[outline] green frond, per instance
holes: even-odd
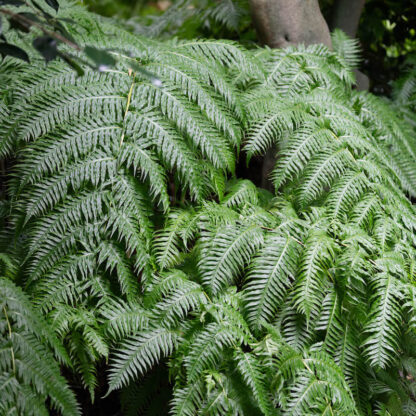
[[[201,289],[200,285],[192,281],[188,281],[173,291],[162,300],[155,305],[154,312],[155,319],[159,321],[164,326],[170,327],[184,320],[187,315],[192,311],[198,311],[202,305],[207,304],[207,298],[205,294]]]
[[[335,353],[334,359],[345,375],[346,381],[354,395],[355,400],[358,408],[364,413],[368,410],[368,400],[369,390],[367,374],[365,374],[365,369],[364,360],[361,353],[360,340],[357,330],[353,323],[347,323],[343,329],[342,327],[342,335],[339,340]]]
[[[300,251],[298,242],[290,236],[268,234],[265,239],[264,246],[253,260],[247,277],[247,282],[244,287],[245,295],[245,307],[247,310],[247,318],[249,323],[255,328],[259,328],[263,321],[270,322],[275,316],[279,307],[286,296],[289,288],[294,281],[297,269],[297,262]]]
[[[130,302],[128,303],[121,300],[112,299],[108,299],[105,304],[100,309],[100,313],[104,327],[104,331],[112,338],[117,340],[135,334],[149,326],[149,314],[141,305]]]
[[[261,365],[252,354],[248,353],[239,352],[236,354],[237,366],[247,384],[253,392],[256,400],[261,410],[264,415],[275,415],[276,413],[270,396],[267,390],[266,384],[264,380],[264,374]]]
[[[163,117],[159,112],[146,107],[139,112],[138,110],[129,112],[127,118],[128,128],[127,133],[132,132],[139,132],[135,134],[144,134],[154,141],[154,145],[159,156],[165,166],[172,171],[177,170],[179,176],[189,187],[192,195],[195,199],[199,200],[203,198],[207,191],[204,185],[203,175],[201,167],[198,165],[197,158],[183,139],[173,126],[167,121]]]
[[[414,85],[408,76],[390,100],[353,90],[353,71],[359,60],[358,44],[338,31],[333,34],[334,52],[322,45],[247,50],[237,42],[220,40],[151,39],[126,31],[121,24],[90,13],[66,0],[61,0],[57,16],[82,50],[86,45],[111,54],[116,64],[96,71],[81,62],[94,62],[80,50],[77,56],[86,72],[80,77],[59,57],[47,65],[34,53],[30,65],[7,57],[0,64],[0,83],[5,91],[0,102],[0,156],[7,159],[5,200],[1,202],[1,271],[12,280],[0,279],[0,394],[0,413],[32,415],[79,414],[79,408],[61,372],[88,392],[92,403],[103,388],[102,372],[108,370],[109,392],[120,389],[123,414],[219,415],[322,415],[413,414],[414,410],[415,347],[416,211],[411,198],[416,195]],[[261,156],[275,152],[275,165],[271,174],[273,194],[240,175],[242,160]],[[241,1],[213,2],[197,21],[220,21],[234,31]],[[147,31],[154,34],[179,24],[174,15],[184,9],[189,17],[197,9],[187,9],[188,2],[178,2]],[[34,32],[9,39],[24,47],[32,43]]]
[[[117,277],[120,287],[122,293],[132,300],[136,297],[139,292],[138,280],[133,271],[132,265],[122,247],[112,242],[104,240],[100,242],[100,251],[97,259],[97,263],[102,266],[111,273],[115,269],[117,273]]]
[[[365,352],[371,365],[376,368],[384,368],[390,363],[397,353],[398,349],[399,335],[401,331],[401,297],[395,283],[395,277],[386,272],[382,272],[375,275],[371,283],[374,293],[371,299],[371,307],[367,322],[365,326],[365,330],[368,336],[364,342]]]
[[[114,118],[109,120],[94,120],[82,121],[74,128],[67,126],[52,133],[41,141],[37,141],[24,148],[22,161],[19,165],[21,169],[19,179],[19,187],[23,188],[28,184],[33,184],[48,174],[56,173],[74,158],[82,158],[93,152],[98,148],[110,146],[117,141],[121,133],[121,127],[110,123],[115,122]],[[31,166],[30,170],[27,166]]]
[[[358,65],[361,59],[360,55],[361,49],[360,50],[359,40],[350,38],[340,29],[335,29],[331,34],[332,45],[337,54],[343,58],[350,68],[356,68]]]
[[[1,306],[0,330],[2,334],[0,353],[0,368],[2,376],[8,378],[6,384],[2,386],[2,404],[15,406],[16,411],[42,415],[47,414],[46,399],[50,400],[51,407],[64,414],[71,415],[79,415],[80,411],[73,392],[69,388],[66,381],[60,374],[60,367],[54,356],[69,363],[69,360],[61,345],[46,323],[32,307],[29,300],[23,292],[11,282],[4,278],[0,278]],[[34,409],[26,409],[29,404],[37,404]]]
[[[85,253],[78,255],[65,257],[52,268],[48,272],[43,278],[37,282],[33,283],[34,302],[39,308],[45,312],[49,312],[58,303],[65,303],[71,305],[75,305],[91,293],[93,282],[87,278],[93,275],[96,267],[95,260],[92,253]]]
[[[357,172],[351,171],[345,173],[334,185],[328,196],[327,202],[329,211],[328,214],[334,218],[342,220],[345,219],[348,214],[357,202],[358,202],[368,189],[368,181],[364,173],[359,171]]]
[[[185,69],[192,72],[193,76],[197,78],[200,83],[206,87],[211,87],[231,109],[238,119],[242,119],[244,111],[241,104],[237,90],[228,76],[222,65],[216,65],[216,61],[210,61],[202,60],[195,56],[186,53],[178,48],[172,48],[168,45],[160,44],[158,48],[155,60],[162,63],[172,63],[175,68]],[[172,81],[172,71],[170,71],[169,77]]]
[[[313,158],[308,165],[301,180],[300,188],[297,193],[297,200],[301,207],[304,208],[318,198],[322,193],[326,187],[330,187],[334,179],[339,178],[352,163],[352,157],[350,152],[341,145],[334,151],[329,152],[325,151]]]
[[[199,262],[199,267],[201,271],[203,282],[212,294],[218,294],[226,284],[230,284],[236,279],[237,275],[248,262],[257,249],[263,244],[263,232],[260,227],[254,225],[246,227],[245,229],[240,226],[233,226],[229,225],[218,229],[214,231],[207,231],[203,232],[201,240],[202,245],[201,250],[201,256]]]
[[[144,331],[139,335],[134,336],[124,341],[119,349],[114,355],[111,361],[109,380],[109,391],[117,389],[136,379],[143,374],[154,365],[159,362],[162,357],[165,357],[173,352],[179,339],[179,335],[174,331],[162,328]]]
[[[205,60],[208,62],[212,61],[220,63],[227,66],[234,67],[241,72],[250,74],[251,76],[262,77],[263,73],[253,57],[245,53],[236,43],[222,40],[222,41],[207,39],[209,40],[193,41],[185,41],[181,43],[178,43],[177,48],[180,51],[190,51],[196,56]]]
[[[226,134],[231,143],[235,145],[239,145],[241,138],[241,130],[239,125],[233,117],[232,118],[224,105],[223,98],[219,95],[212,95],[207,90],[206,80],[200,78],[199,72],[193,68],[174,60],[169,56],[166,62],[160,60],[157,64],[151,63],[146,66],[148,70],[163,79],[168,79],[176,85],[180,85],[182,93],[186,94],[187,97],[198,105],[205,113],[208,119],[221,131]],[[241,117],[241,113],[231,107],[237,117]],[[226,95],[233,96],[236,92],[229,91]],[[218,73],[211,73],[211,77],[217,77]]]
[[[114,158],[108,156],[102,152],[92,153],[85,161],[69,164],[64,170],[52,178],[48,178],[37,183],[26,196],[25,207],[25,214],[26,212],[25,223],[32,218],[45,213],[45,211],[54,207],[66,197],[70,185],[75,191],[80,189],[85,182],[89,182],[93,185],[97,186],[100,182],[113,179],[116,172],[116,162]]]
[[[191,138],[193,145],[212,163],[214,167],[225,169],[234,170],[234,155],[225,137],[221,137],[221,132],[214,128],[215,126],[206,119],[196,103],[193,107],[187,99],[177,94],[175,85],[170,86],[167,82],[162,88],[157,87],[153,85],[139,85],[134,91],[135,96],[140,97],[140,102],[132,101],[132,105],[136,106],[146,100],[149,106],[156,106],[161,109],[162,114],[174,122],[183,133]]]
[[[171,404],[172,405],[170,414],[177,416],[193,416],[197,410],[203,400],[204,395],[203,390],[204,387],[203,380],[199,379],[190,384],[183,388],[178,388],[174,390],[173,398]]]
[[[305,167],[307,162],[315,155],[334,141],[334,137],[333,132],[326,127],[312,124],[312,125],[305,124],[302,128],[298,129],[290,135],[290,138],[287,143],[283,148],[281,152],[281,158],[272,173],[271,179],[277,189],[288,180],[297,176]]]
[[[73,364],[81,381],[83,387],[88,390],[92,401],[94,400],[95,394],[95,390],[98,385],[96,367],[96,362],[97,358],[86,343],[84,338],[81,333],[77,331],[73,331],[68,341],[68,346]]]
[[[109,192],[104,190],[98,190],[91,192],[85,192],[80,194],[75,198],[69,196],[63,204],[59,206],[47,216],[41,217],[36,223],[30,231],[29,256],[33,255],[34,253],[39,252],[49,239],[53,239],[57,235],[65,235],[70,229],[87,221],[96,222],[104,213],[105,205],[108,205]]]
[[[287,401],[284,406],[288,414],[297,415],[302,415],[308,412],[310,408],[315,408],[322,414],[329,414],[334,413],[359,415],[351,393],[338,366],[324,353],[310,353],[302,357],[290,350],[280,358],[282,374],[288,372],[294,377],[293,382],[290,386]]]
[[[190,210],[172,210],[169,215],[167,222],[164,228],[155,234],[154,243],[154,249],[159,267],[162,270],[176,266],[180,262],[182,255],[181,249],[186,246],[186,242],[191,238],[194,232],[193,227],[189,228],[189,232],[184,234],[184,230],[191,224],[193,224],[193,219],[194,213]]]
[[[231,414],[244,414],[250,412],[250,414],[259,414],[258,409],[252,406],[252,409],[245,408],[241,397],[242,389],[238,389],[239,385],[235,381],[236,376],[233,378],[222,372],[214,371],[210,370],[205,378],[207,389],[206,398],[201,407],[199,413],[202,414],[212,415]]]
[[[118,157],[119,159],[119,163],[126,166],[126,168],[132,168],[135,174],[139,175],[140,179],[143,180],[149,179],[151,194],[159,198],[162,206],[164,210],[167,210],[169,206],[169,197],[167,191],[167,187],[165,173],[163,167],[158,162],[156,157],[149,144],[142,143],[139,141],[138,143],[132,142],[124,142]]]
[[[185,358],[185,364],[187,379],[191,383],[196,382],[202,372],[208,368],[214,368],[220,363],[223,356],[223,350],[234,345],[240,345],[243,339],[243,332],[234,326],[226,326],[222,324],[211,323],[204,328],[192,341],[188,355]]]
[[[325,334],[323,342],[323,349],[329,353],[334,353],[337,346],[338,342],[342,337],[344,328],[341,316],[340,302],[337,296],[336,292],[329,292],[323,301],[322,306],[321,314],[316,324],[315,330],[320,331],[325,331]]]
[[[259,202],[259,197],[257,189],[251,181],[245,180],[241,180],[234,183],[231,183],[227,190],[225,195],[221,202],[229,207],[237,207],[246,204],[250,204],[257,205]]]
[[[87,86],[70,85],[61,87],[61,94],[57,94],[58,91],[48,91],[42,94],[37,95],[36,97],[26,110],[28,116],[20,120],[17,137],[21,140],[27,141],[32,140],[37,137],[48,133],[61,124],[69,122],[71,119],[84,117],[89,113],[95,113],[110,117],[115,114],[119,115],[123,110],[125,98],[122,93],[115,91],[112,86],[105,83],[94,83]]]
[[[328,267],[335,255],[335,243],[324,231],[318,230],[313,230],[309,235],[305,242],[305,248],[301,254],[299,270],[295,285],[294,299],[297,310],[305,315],[308,320],[316,316],[321,308],[322,302],[327,291],[328,279]]]

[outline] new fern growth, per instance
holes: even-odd
[[[59,373],[59,363],[69,365],[94,400],[98,362],[109,359],[108,391],[121,390],[122,408],[133,414],[164,414],[167,400],[172,415],[200,415],[415,414],[411,380],[415,377],[415,296],[416,212],[408,196],[416,195],[415,143],[412,128],[385,101],[352,89],[357,46],[337,33],[334,38],[339,54],[322,47],[246,50],[234,42],[211,40],[161,42],[132,35],[75,7],[61,11],[81,24],[66,24],[77,42],[111,50],[118,66],[98,72],[87,68],[80,78],[61,60],[34,68],[6,58],[1,65],[1,73],[15,72],[2,97],[0,155],[17,160],[8,181],[10,211],[2,240],[19,268],[13,280],[25,289],[26,295],[9,280],[2,279],[3,292],[19,294],[20,310],[35,309],[37,327],[13,317],[10,301],[4,300],[2,377],[10,406],[15,397],[37,400],[32,414],[44,414],[45,394],[50,396],[50,404],[64,415],[77,414],[77,404]],[[238,156],[263,155],[270,147],[276,149],[276,165],[270,175],[276,192],[270,193],[235,175]],[[18,369],[19,362],[11,356],[25,350],[12,339],[19,331],[50,358],[36,363],[42,375],[34,381]],[[57,381],[50,390],[42,376],[52,373]],[[165,403],[148,403],[162,389]]]

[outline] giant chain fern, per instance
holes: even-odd
[[[411,380],[416,376],[414,361],[416,212],[407,195],[416,196],[415,144],[410,127],[379,99],[353,90],[350,66],[356,63],[355,45],[336,34],[334,40],[340,55],[319,46],[273,51],[266,49],[248,51],[229,41],[156,41],[131,35],[80,10],[68,8],[61,13],[76,18],[80,25],[68,28],[79,43],[87,42],[112,50],[118,66],[87,72],[79,78],[60,60],[35,68],[5,59],[1,67],[4,85],[0,152],[3,157],[12,155],[17,160],[9,183],[10,207],[3,239],[20,269],[12,278],[25,289],[35,308],[41,311],[66,349],[54,354],[77,375],[94,399],[97,363],[109,357],[108,390],[124,389],[121,396],[126,414],[164,413],[148,399],[157,392],[156,382],[169,392],[168,379],[173,389],[169,410],[174,415],[416,414]],[[10,352],[24,347],[10,341],[19,331],[40,350],[54,347],[44,333],[18,320],[16,333],[1,327],[6,340],[1,363],[4,376],[13,380],[7,398],[29,391],[30,376],[15,373]],[[270,147],[276,150],[276,165],[271,175],[276,195],[257,188],[251,181],[234,178],[238,153],[250,156],[264,154]],[[64,415],[78,412],[63,380],[46,392],[47,380],[37,379],[27,400],[44,400],[49,393],[51,404]],[[5,281],[1,290],[23,296],[13,283]],[[43,378],[58,367],[37,363]],[[46,414],[37,404],[32,414]],[[30,308],[24,296],[19,309]]]

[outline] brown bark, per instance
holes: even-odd
[[[331,47],[331,41],[328,26],[320,11],[318,0],[250,0],[253,20],[261,42],[273,48],[281,48],[302,43],[306,45],[321,43]]]

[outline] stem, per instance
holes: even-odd
[[[125,121],[129,110],[129,108],[131,101],[133,90],[135,83],[135,76],[136,74],[134,72],[133,77],[133,81],[132,83],[128,94],[126,107],[123,119],[123,121]],[[120,142],[120,147],[122,146],[124,139],[125,133],[125,129],[123,129],[123,130]]]
[[[304,243],[294,237],[289,235],[289,237],[299,244],[303,246],[305,246]]]
[[[19,14],[14,13],[9,10],[1,8],[0,13],[7,15],[18,21],[23,24],[26,28],[30,29],[31,26],[34,26],[40,29],[43,33],[60,41],[66,44],[77,51],[81,51],[81,48],[75,43],[69,40],[57,32],[51,31],[45,28],[40,24],[31,20],[24,16]]]

